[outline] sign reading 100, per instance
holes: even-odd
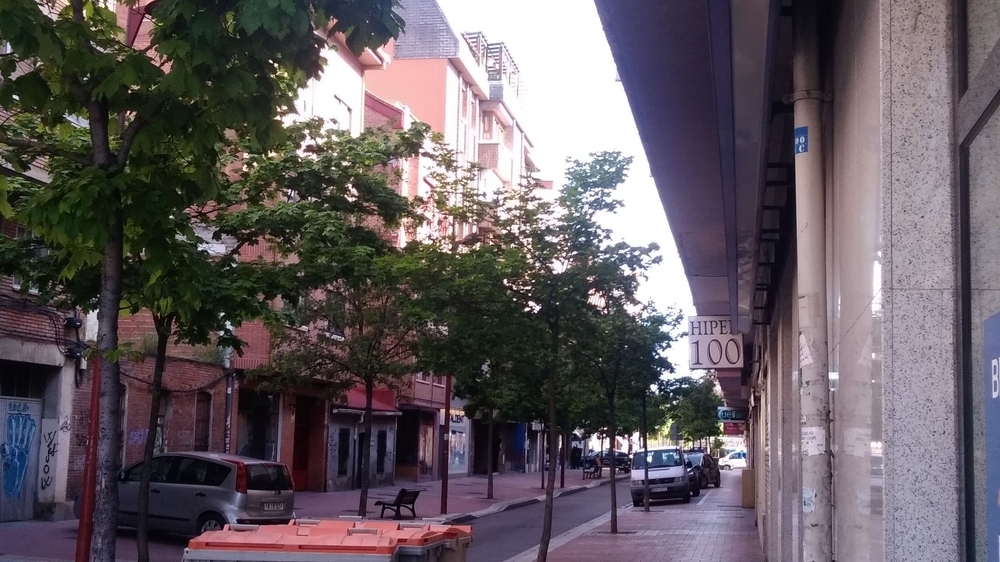
[[[743,343],[741,335],[733,333],[731,322],[728,317],[697,316],[688,318],[688,333],[690,340],[690,354],[689,369],[726,369],[743,368]]]

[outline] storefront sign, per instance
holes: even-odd
[[[734,436],[743,435],[743,426],[738,423],[727,422],[723,424],[723,434],[725,435]]]
[[[690,342],[689,365],[690,369],[741,369],[743,365],[743,342],[742,335],[734,333],[730,318],[723,316],[697,316],[688,318],[688,334]]]
[[[996,314],[985,321],[983,327],[984,356],[983,367],[985,398],[984,402],[985,444],[986,489],[985,494],[988,554],[987,559],[992,561],[1000,559],[1000,439],[990,438],[1000,433],[1000,314]]]
[[[746,421],[747,417],[747,410],[743,408],[718,407],[718,419],[723,422],[742,423]]]

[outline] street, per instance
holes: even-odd
[[[537,545],[540,537],[544,506],[543,502],[507,511],[473,521],[474,540],[469,556],[470,562],[503,562],[509,558]],[[555,503],[552,536],[555,537],[610,511],[610,486],[606,485],[558,498]],[[618,506],[631,505],[627,476],[621,477],[618,483]]]
[[[500,562],[538,544],[540,534],[544,503],[539,503],[480,518],[471,522],[474,530],[474,542],[468,560],[478,562]],[[73,560],[77,526],[76,520],[51,523],[36,521],[6,523],[0,524],[0,562],[13,562],[26,559]],[[610,487],[606,485],[556,499],[553,537],[609,512]],[[186,538],[154,533],[150,541],[150,562],[179,562],[187,542]],[[117,561],[136,560],[135,532],[131,530],[121,530],[118,535]],[[629,503],[627,477],[621,477],[618,486],[619,506]]]

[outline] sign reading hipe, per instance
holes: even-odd
[[[689,369],[739,369],[743,367],[743,340],[741,334],[734,334],[729,317],[701,316],[697,316],[688,318],[688,333],[690,344]]]
[[[794,130],[794,153],[797,154],[806,153],[809,151],[808,144],[808,127],[804,126],[802,127],[796,127]]]
[[[718,419],[723,422],[740,423],[745,422],[748,414],[746,409],[742,408],[718,407]]]
[[[984,358],[983,367],[985,398],[984,402],[985,446],[986,490],[986,501],[987,541],[989,552],[987,560],[993,561],[1000,560],[1000,440],[994,437],[1000,433],[1000,314],[995,314],[983,323]]]

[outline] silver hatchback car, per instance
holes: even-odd
[[[149,528],[157,530],[188,535],[221,529],[225,524],[241,523],[264,524],[284,524],[294,518],[294,496],[292,480],[286,466],[279,463],[232,455],[198,452],[163,453],[153,457],[149,507]],[[141,462],[122,470],[119,476],[119,526],[136,527]]]

